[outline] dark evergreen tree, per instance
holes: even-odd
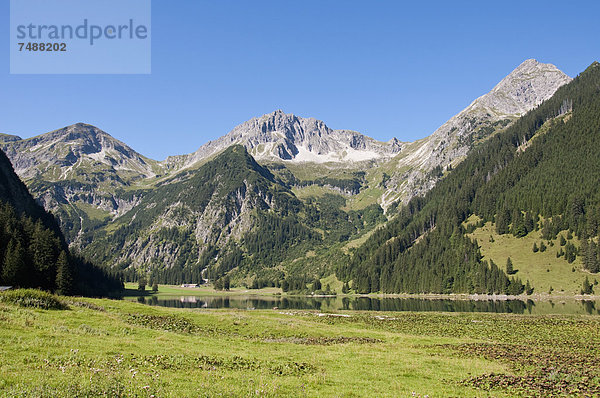
[[[566,259],[568,263],[572,263],[575,261],[577,253],[577,248],[570,242],[568,242],[565,246],[565,259]]]
[[[8,244],[4,258],[2,277],[2,283],[14,286],[27,286],[28,284],[24,282],[27,275],[28,274],[25,262],[25,251],[20,242],[11,239]]]
[[[495,225],[496,233],[501,235],[505,234],[509,232],[509,227],[511,220],[510,211],[505,207],[496,215],[496,221]]]
[[[342,287],[342,293],[344,294],[348,294],[350,290],[348,283],[349,282],[344,282],[343,286]]]
[[[583,286],[581,292],[581,294],[593,294],[593,286],[594,285],[590,284],[588,277],[586,275],[585,281],[584,279]]]
[[[559,238],[560,247],[561,246],[565,246],[567,242],[566,241],[563,235],[561,234]]]
[[[531,285],[529,280],[527,280],[525,286],[525,292],[528,296],[529,295],[533,294],[534,290],[534,289]]]
[[[146,288],[146,277],[144,276],[140,276],[138,280],[138,290],[144,292]]]
[[[513,263],[510,257],[508,257],[506,263],[506,273],[509,275],[515,274],[514,267]]]
[[[315,278],[315,279],[312,285],[312,290],[314,291],[321,290],[322,286],[319,278]]]
[[[67,255],[65,251],[61,251],[58,258],[56,265],[57,270],[56,277],[56,283],[57,293],[63,295],[68,295],[72,294],[73,290],[73,271],[70,263],[69,263]]]

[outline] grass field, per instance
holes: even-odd
[[[524,316],[495,314],[346,312],[341,314],[298,311],[181,310],[147,306],[124,301],[61,298],[69,309],[45,310],[33,307],[40,301],[14,299],[3,293],[0,297],[0,397],[205,397],[219,396],[242,397],[258,396],[321,397],[457,397],[554,396],[558,395],[595,396],[600,392],[599,336],[600,318],[588,316]]]

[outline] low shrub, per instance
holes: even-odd
[[[56,296],[50,293],[44,291],[33,289],[18,289],[14,290],[11,290],[0,293],[0,302],[17,305],[24,307],[35,308],[47,310],[53,309],[60,310],[68,309],[68,306]]]

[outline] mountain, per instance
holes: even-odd
[[[93,179],[95,172],[109,173],[110,177],[99,181],[106,181],[112,184],[124,184],[133,179],[154,177],[159,169],[158,163],[142,156],[123,143],[115,139],[108,134],[93,126],[82,123],[77,124],[27,139],[22,139],[18,136],[0,135],[0,140],[2,147],[10,158],[17,173],[25,180],[42,176],[49,181],[59,181],[68,179],[79,180],[83,182],[100,182]],[[82,170],[86,170],[87,174],[77,173]]]
[[[527,275],[537,278],[551,272],[555,286],[563,285],[565,276],[555,266],[552,274],[548,262],[541,261],[537,243],[561,248],[552,250],[565,266],[569,265],[568,279],[577,278],[588,291],[587,275],[600,269],[600,258],[597,245],[600,221],[600,190],[597,180],[600,162],[599,141],[600,117],[600,64],[594,63],[576,79],[558,89],[552,97],[479,146],[423,197],[413,198],[397,217],[376,232],[354,253],[352,262],[340,265],[337,276],[353,282],[357,291],[465,293],[520,293],[526,288],[536,287],[536,279],[524,286],[521,277]],[[491,226],[493,234],[485,235],[486,241],[501,251],[507,264],[498,266],[491,257],[483,258],[479,242],[467,233]],[[512,264],[507,257],[523,254],[523,244],[514,253],[506,246],[508,233],[516,239],[536,238],[536,247],[524,247],[531,255],[519,264]]]
[[[138,204],[130,211],[110,224],[108,228],[83,234],[84,253],[107,266],[117,264],[119,268],[128,269],[133,279],[139,269],[149,273],[153,279],[173,283],[192,282],[201,284],[205,275],[215,280],[236,267],[240,278],[250,274],[268,278],[272,283],[283,279],[290,263],[307,252],[340,241],[341,234],[346,234],[346,239],[373,225],[377,209],[347,213],[340,209],[344,203],[334,198],[323,204],[317,200],[302,201],[267,169],[257,163],[242,145],[232,145],[196,169],[183,171],[161,182],[142,195]],[[303,268],[304,272],[317,272],[314,266]]]
[[[58,232],[58,226],[53,217],[48,214],[33,198],[24,184],[14,171],[10,161],[4,152],[0,151],[0,201],[10,204],[19,215],[26,214],[32,218],[42,220],[44,225],[48,228],[54,229]]]
[[[395,138],[386,143],[380,142],[354,131],[344,130],[333,130],[320,121],[313,118],[303,118],[278,110],[273,113],[254,118],[236,127],[232,131],[216,140],[207,143],[191,154],[167,159],[167,164],[177,164],[181,167],[187,167],[205,159],[236,143],[242,145],[258,160],[308,162],[322,163],[331,162],[357,162],[369,160],[390,158],[401,151],[402,144]]]
[[[10,162],[4,152],[0,152],[0,284],[21,287],[34,287],[58,292],[62,294],[97,295],[104,295],[121,290],[122,284],[117,276],[108,274],[91,264],[71,254],[54,218],[39,205],[35,201],[14,171]]]
[[[324,122],[277,111],[243,123],[224,136],[201,147],[192,154],[170,157],[161,162],[148,159],[96,127],[81,123],[28,139],[0,134],[0,147],[6,151],[17,171],[39,202],[57,216],[69,244],[101,264],[126,268],[132,277],[143,268],[161,280],[177,281],[202,280],[203,275],[218,278],[228,272],[242,279],[254,275],[274,283],[290,272],[298,273],[304,268],[314,275],[334,268],[334,259],[346,261],[349,248],[358,245],[372,228],[394,214],[413,197],[423,195],[445,177],[474,149],[510,126],[522,113],[535,107],[571,79],[553,66],[528,59],[488,93],[479,98],[427,138],[411,143],[403,143],[393,139],[385,144],[353,131],[330,129]],[[279,250],[278,256],[266,256],[266,250]],[[298,242],[298,235],[308,239],[309,243]]]
[[[126,192],[132,186],[155,176],[162,171],[160,163],[143,156],[94,126],[80,123],[27,139],[22,139],[16,136],[0,135],[0,147],[7,153],[17,173],[28,185],[33,194],[46,209],[57,215],[61,222],[61,226],[70,242],[75,241],[82,231],[94,225],[96,219],[110,218],[123,214],[131,208],[137,200]]]
[[[431,135],[426,138],[405,146],[403,153],[392,160],[386,169],[391,169],[381,201],[382,206],[387,209],[394,202],[400,200],[405,203],[413,197],[424,193],[434,185],[442,171],[450,165],[455,165],[462,160],[474,146],[504,128],[527,112],[533,109],[552,96],[558,88],[571,81],[569,77],[553,65],[540,63],[532,58],[525,61],[501,81],[488,93],[474,100],[470,105],[439,128]],[[437,172],[430,173],[437,168]]]

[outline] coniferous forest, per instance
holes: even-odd
[[[477,243],[467,237],[464,222],[473,214],[485,222],[495,222],[497,232],[523,236],[532,230],[540,228],[545,239],[555,238],[558,231],[567,230],[583,242],[578,250],[572,243],[564,253],[568,261],[582,255],[584,266],[591,272],[598,272],[598,241],[600,217],[600,110],[600,65],[596,62],[572,82],[560,88],[554,96],[472,151],[470,155],[423,197],[413,198],[390,223],[374,233],[363,246],[354,251],[352,262],[338,266],[338,276],[345,281],[353,280],[355,289],[360,292],[455,293],[459,292],[520,294],[524,289],[523,281],[508,275],[494,264],[483,260]]]

